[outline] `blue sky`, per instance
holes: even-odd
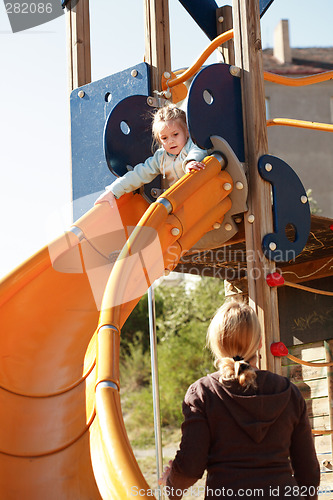
[[[1,68],[0,91],[1,112],[0,183],[0,218],[2,233],[0,252],[0,277],[6,274],[70,225],[71,180],[70,174],[69,123],[69,97],[67,75],[65,16],[33,29],[18,33],[12,34],[3,2],[0,6],[0,62]],[[143,0],[95,0],[90,2],[92,67],[92,79],[96,80],[141,62],[144,54]],[[273,30],[280,19],[289,19],[291,46],[296,47],[333,46],[333,32],[331,26],[333,15],[333,0],[322,0],[315,2],[308,0],[275,0],[262,19],[261,25],[263,48],[271,47],[273,42]],[[191,65],[208,44],[208,40],[188,15],[177,0],[169,0],[170,12],[172,65],[174,69]],[[218,2],[219,6],[233,3],[229,2]]]

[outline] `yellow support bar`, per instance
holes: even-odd
[[[290,354],[289,353],[286,357],[288,358],[296,363],[312,367],[324,367],[333,366],[333,362],[311,362],[303,360],[294,356]]]
[[[221,45],[232,38],[233,38],[234,34],[232,29],[222,34],[215,38],[203,52],[199,57],[195,63],[181,74],[181,76],[171,79],[166,82],[162,82],[162,89],[165,90],[168,88],[171,88],[179,84],[184,82],[197,73],[203,64],[212,53],[216,49]]]
[[[299,120],[284,118],[275,118],[267,121],[267,127],[276,125],[283,126],[289,126],[293,127],[310,129],[315,130],[333,132],[333,124],[329,124],[314,122]]]
[[[296,78],[292,77],[287,77],[280,75],[268,72],[264,72],[264,80],[283,85],[296,87],[309,85],[333,79],[333,71],[327,71],[329,72],[324,72],[317,74],[312,75],[305,77],[300,77]]]
[[[232,29],[223,33],[215,38],[202,53],[194,64],[185,70],[177,71],[173,74],[180,75],[167,81],[162,80],[162,89],[164,90],[178,85],[184,82],[196,74],[204,63],[213,52],[215,50],[221,45],[234,37],[234,30]],[[288,77],[265,71],[264,74],[264,80],[283,85],[296,87],[310,85],[326,81],[333,79],[333,71],[324,72],[304,77]]]

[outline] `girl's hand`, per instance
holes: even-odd
[[[113,208],[116,202],[114,201],[116,200],[112,192],[108,190],[105,191],[105,192],[100,195],[97,199],[94,204],[95,205],[99,204],[103,202],[107,202],[110,204],[111,208]]]
[[[168,466],[165,466],[164,471],[162,477],[158,480],[158,484],[160,485],[164,485],[165,487],[167,479],[170,473],[172,464],[173,462],[171,459]]]
[[[204,169],[205,167],[204,163],[192,160],[187,163],[185,169],[186,173],[188,173],[192,171],[198,171]]]

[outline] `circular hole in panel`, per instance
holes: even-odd
[[[288,223],[285,228],[285,233],[289,241],[293,243],[294,242],[296,241],[297,237],[297,230],[295,226],[291,223]]]
[[[123,121],[121,121],[120,124],[120,128],[123,134],[125,135],[129,135],[130,133],[130,128],[127,122]]]
[[[206,104],[211,105],[213,103],[214,99],[213,95],[212,94],[209,90],[205,89],[203,93],[203,98],[206,103]]]
[[[111,102],[112,98],[112,94],[110,92],[106,92],[105,95],[105,101],[107,102]]]

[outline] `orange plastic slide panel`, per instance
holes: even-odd
[[[3,500],[74,500],[104,500],[100,493],[96,483],[90,456],[90,435],[87,431],[82,437],[67,448],[60,452],[34,458],[28,457],[18,457],[11,455],[0,454],[0,495]]]
[[[90,355],[86,357],[87,349],[98,320],[98,313],[89,282],[85,274],[70,275],[57,272],[52,268],[47,249],[44,249],[0,284],[1,321],[0,336],[0,354],[1,360],[0,387],[12,392],[26,396],[44,396],[61,393],[78,384],[91,370],[94,360]],[[14,291],[10,290],[13,285]]]
[[[29,397],[11,393],[0,389],[0,401],[1,407],[6,409],[0,413],[0,452],[21,457],[36,457],[57,452],[69,446],[83,435],[89,427],[95,415],[94,400],[94,392],[96,376],[95,370],[78,386],[62,394],[46,397]]]
[[[183,255],[187,253],[199,240],[207,231],[212,229],[213,224],[217,222],[221,223],[223,220],[225,212],[226,213],[231,209],[232,203],[229,197],[226,197],[220,202],[211,210],[207,213],[204,213],[196,225],[192,225],[192,226],[178,241]]]
[[[101,308],[100,324],[111,324],[120,329],[131,311],[127,304],[132,301],[136,303],[157,278],[161,276],[170,263],[170,258],[173,265],[179,258],[181,249],[176,241],[178,236],[171,233],[176,226],[181,232],[181,227],[177,218],[169,214],[163,204],[157,202],[151,205],[131,234],[111,272],[112,280],[112,286],[108,286],[108,291],[104,296]],[[112,309],[112,321],[108,315]],[[168,251],[173,248],[172,254]]]
[[[129,242],[134,244],[130,248],[128,254],[121,254],[114,266],[111,273],[112,279],[112,285],[108,289],[108,293],[104,295],[101,310],[101,316],[100,320],[101,324],[112,324],[119,329],[126,320],[131,311],[126,305],[130,302],[134,305],[146,291],[156,278],[164,272],[163,254],[158,237],[158,233],[151,228],[142,228],[138,236],[143,235],[142,242],[142,250],[135,251],[136,245],[135,239],[131,237],[138,235],[136,231],[132,233]],[[112,310],[112,321],[110,322],[109,311]],[[148,274],[147,267],[150,269]]]
[[[166,191],[164,192],[162,197],[167,199],[172,205],[174,213],[177,207],[177,209],[193,195],[198,192],[203,185],[218,175],[221,171],[221,166],[218,160],[212,156],[208,156],[202,161],[207,165],[205,169],[198,171],[189,173],[185,175]],[[205,203],[209,204],[209,198]]]
[[[115,252],[114,261],[128,238],[131,229],[136,225],[149,205],[140,195],[131,193],[123,196],[111,206],[107,201],[97,205],[76,221],[72,229],[49,245],[49,251],[53,267],[60,272],[83,272],[88,269],[102,265],[100,261],[109,262],[111,254]],[[93,255],[95,255],[96,264],[94,260]]]
[[[233,182],[231,177],[227,172],[222,171],[215,177],[201,186],[200,191],[193,193],[174,213],[179,219],[183,228],[183,234],[179,240],[179,242],[182,247],[183,252],[188,251],[204,234],[213,229],[213,224],[217,222],[222,222],[224,215],[231,207],[231,201],[228,197],[233,187]],[[225,185],[229,189],[224,189]]]
[[[135,226],[149,206],[148,202],[139,194],[127,193],[117,200],[116,199],[113,207],[107,202],[100,203],[94,207],[75,222],[75,226],[80,228],[87,238],[92,241],[100,236],[105,235],[113,236],[114,232],[121,230],[129,226]]]
[[[0,386],[1,411],[0,416],[0,485],[1,497],[8,499],[42,500],[64,498],[101,499],[94,477],[90,458],[88,428],[94,417],[94,388],[95,384],[94,355],[94,333],[98,319],[98,314],[87,277],[83,274],[70,275],[57,272],[52,268],[47,247],[37,254],[3,281],[0,286],[1,319],[0,346],[1,359]]]
[[[108,202],[100,203],[75,223],[74,227],[50,246],[50,252],[53,267],[60,272],[86,272],[97,308],[100,309],[103,295],[107,280],[114,264],[127,240],[129,235],[148,206],[147,202],[139,195],[128,194],[123,196],[111,207]]]

